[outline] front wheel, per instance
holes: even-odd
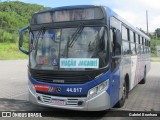
[[[126,83],[125,81],[123,85],[123,90],[122,97],[118,102],[116,105],[116,107],[120,108],[124,106],[122,105],[124,105],[127,94]]]

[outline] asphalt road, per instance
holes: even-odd
[[[54,118],[54,120],[57,119],[59,120],[64,119],[63,115],[66,116],[65,119],[75,119],[72,117],[76,117],[77,114],[79,118],[81,116],[86,116],[85,119],[91,118],[94,113],[84,112],[71,111],[55,109],[37,106],[32,104],[28,102],[28,98],[27,77],[27,60],[10,60],[8,61],[0,61],[0,111],[35,111],[39,110],[46,111],[51,110],[55,112],[56,114]],[[160,62],[154,62],[152,63],[151,64],[151,69],[148,75],[147,76],[147,81],[145,85],[138,85],[130,92],[129,97],[126,101],[125,106],[119,109],[118,108],[114,108],[107,112],[104,112],[98,115],[97,119],[105,120],[104,119],[120,120],[124,118],[109,118],[105,116],[107,116],[113,111],[160,111],[160,72],[159,74],[160,68]],[[126,118],[129,119],[134,119],[132,118]],[[150,120],[148,118],[144,118],[146,119]],[[57,115],[62,117],[56,117],[58,116]]]

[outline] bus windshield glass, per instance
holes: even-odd
[[[106,66],[107,56],[106,48],[107,40],[107,33],[105,28],[103,27],[84,27],[81,26],[77,28],[50,29],[42,30],[41,32],[37,30],[38,31],[33,31],[33,34],[29,37],[33,39],[33,43],[31,43],[32,48],[30,56],[30,61],[31,69],[46,70],[54,70],[58,71],[59,70],[64,71],[73,70],[77,70],[81,71],[86,70],[92,70],[102,68]]]

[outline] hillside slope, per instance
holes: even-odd
[[[32,14],[43,9],[46,9],[42,6],[34,4],[30,4],[17,1],[13,1],[15,2],[0,2],[0,27],[3,28],[8,28],[13,29],[20,28],[26,25],[28,25]]]

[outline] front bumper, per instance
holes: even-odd
[[[105,91],[102,92],[91,99],[89,99],[86,97],[60,97],[48,95],[36,93],[32,88],[31,90],[29,86],[29,101],[35,104],[37,104],[43,106],[51,107],[56,108],[67,109],[72,110],[89,111],[99,111],[106,110],[110,108],[110,98],[107,92]],[[55,105],[52,103],[52,99],[64,100],[67,103],[64,105]],[[41,99],[42,100],[38,100],[38,95]],[[83,103],[79,105],[79,101]]]

